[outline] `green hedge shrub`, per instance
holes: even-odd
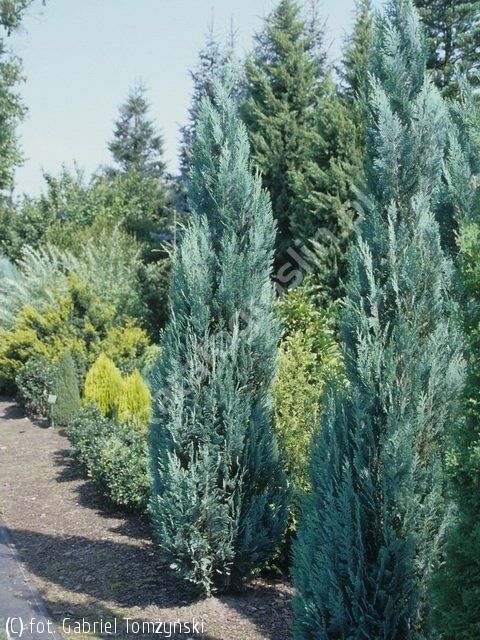
[[[150,490],[148,470],[148,447],[146,435],[140,432],[127,423],[105,417],[96,404],[90,404],[81,410],[77,417],[68,426],[68,434],[72,442],[74,456],[86,466],[88,474],[106,497],[116,505],[146,512]]]
[[[119,370],[112,361],[105,354],[101,354],[87,373],[83,396],[84,405],[95,402],[106,417],[118,418],[123,422],[128,422],[141,430],[145,430],[150,421],[152,401],[150,391],[138,370],[134,370],[129,376],[123,378]]]
[[[45,357],[37,356],[28,360],[23,368],[19,370],[16,377],[17,395],[17,399],[23,407],[28,415],[32,417],[47,417],[49,412],[48,397],[53,391],[56,374],[57,370],[57,366]]]

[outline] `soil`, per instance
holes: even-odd
[[[202,638],[206,640],[285,640],[289,638],[291,587],[288,582],[279,580],[256,580],[243,594],[199,600],[192,599],[175,578],[152,539],[148,522],[137,515],[123,512],[109,505],[86,477],[83,468],[71,458],[69,442],[65,434],[42,423],[31,423],[13,402],[3,399],[0,403],[0,515],[8,529],[23,561],[61,634],[80,640],[111,637],[117,623],[115,638]],[[178,621],[192,624],[193,619],[204,633],[195,633],[186,626],[180,627]],[[91,624],[98,622],[95,631],[77,627],[83,619]],[[176,634],[169,625],[177,620]],[[126,617],[131,620],[127,629]],[[165,622],[162,628],[157,621]]]

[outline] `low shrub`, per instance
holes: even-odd
[[[113,361],[123,374],[130,374],[136,369],[140,367],[144,356],[149,346],[149,338],[144,330],[134,325],[133,321],[128,320],[125,326],[114,326],[109,329],[105,338],[101,344],[102,351]]]
[[[68,426],[68,434],[72,442],[74,456],[86,466],[88,474],[106,497],[116,505],[146,512],[150,490],[150,484],[148,472],[148,442],[145,434],[138,431],[127,422],[121,422],[112,418],[105,417],[96,404],[90,404],[81,410],[77,417]]]
[[[123,392],[123,380],[120,372],[113,362],[103,352],[97,359],[87,373],[83,395],[84,404],[94,403],[97,404],[103,415],[108,417],[112,417],[117,413],[119,400]]]
[[[86,377],[83,399],[85,404],[96,403],[105,417],[118,417],[120,421],[127,421],[137,426],[142,431],[150,423],[151,405],[151,394],[138,369],[123,379],[119,370],[112,361],[105,354],[101,354],[92,366]]]
[[[118,413],[120,421],[136,421],[140,428],[145,428],[149,424],[151,416],[151,407],[152,401],[149,389],[143,380],[138,370],[136,370],[124,380],[122,393],[119,399],[118,408]]]
[[[149,345],[149,340],[144,330],[134,325],[133,321],[125,319],[125,324],[119,325],[115,317],[115,307],[107,303],[72,275],[66,281],[67,292],[59,292],[40,309],[27,305],[22,308],[12,325],[0,325],[0,390],[7,392],[15,392],[15,378],[29,359],[41,356],[55,363],[67,349],[71,352],[79,376],[82,381],[88,368],[101,353],[106,353],[126,373],[130,373],[141,366],[142,359]]]
[[[18,371],[16,378],[17,394],[17,398],[19,402],[23,407],[28,415],[32,417],[47,417],[49,412],[48,397],[53,391],[57,366],[45,357],[37,356],[28,360],[23,368]]]

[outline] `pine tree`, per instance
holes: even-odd
[[[429,47],[429,57],[428,66],[433,70],[436,83],[444,95],[449,96],[458,95],[458,81],[462,74],[467,74],[474,87],[480,86],[480,79],[475,72],[480,69],[480,2],[475,0],[415,0],[427,31]]]
[[[316,137],[315,120],[318,87],[325,74],[324,51],[319,54],[319,32],[303,19],[299,6],[295,0],[280,0],[278,6],[266,20],[263,31],[256,36],[254,52],[246,64],[246,84],[243,116],[249,132],[253,161],[262,174],[264,187],[268,189],[272,198],[273,211],[278,227],[276,262],[278,268],[289,260],[287,250],[295,246],[296,233],[292,227],[292,217],[299,204],[295,182],[299,180],[298,174],[304,176],[312,156],[312,137]],[[312,212],[304,205],[304,211],[295,213],[297,217],[308,219]]]
[[[55,425],[65,427],[76,417],[81,408],[81,403],[77,375],[73,359],[70,351],[66,351],[59,363],[56,372],[53,388],[53,392],[56,397],[56,402],[52,406],[52,417]]]
[[[443,469],[447,430],[457,421],[458,399],[464,378],[459,335],[454,322],[456,311],[450,296],[451,269],[441,249],[438,226],[433,213],[433,198],[441,180],[447,124],[446,108],[425,72],[426,54],[420,22],[411,0],[390,0],[377,24],[375,48],[377,54],[368,107],[367,154],[368,204],[360,223],[359,237],[351,259],[351,276],[342,322],[348,385],[328,392],[324,406],[321,429],[314,439],[311,467],[312,490],[304,505],[294,560],[294,577],[298,593],[294,603],[296,640],[325,640],[345,638],[419,640],[430,636],[428,585],[436,565],[447,514]]]
[[[216,85],[213,105],[207,98],[202,103],[193,152],[189,187],[190,225],[176,254],[171,291],[171,317],[163,338],[163,352],[155,371],[154,416],[151,429],[151,468],[153,484],[151,507],[154,530],[159,541],[183,579],[204,593],[236,587],[265,563],[283,534],[287,507],[285,481],[271,425],[271,385],[275,368],[279,326],[273,310],[274,293],[269,278],[272,260],[275,230],[268,195],[262,190],[260,178],[252,176],[249,166],[247,134],[238,117],[229,86]]]
[[[148,118],[149,105],[146,98],[146,87],[141,83],[137,83],[130,92],[126,101],[120,108],[120,115],[115,124],[114,137],[109,144],[109,149],[115,161],[124,172],[134,170],[140,174],[161,177],[165,168],[163,160],[163,140],[161,135],[156,131],[154,122]]]

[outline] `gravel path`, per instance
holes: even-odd
[[[109,506],[85,477],[82,469],[70,457],[68,440],[61,432],[35,424],[24,418],[13,402],[0,400],[0,515],[7,527],[23,562],[60,632],[78,639],[109,637],[116,631],[115,638],[168,638],[169,625],[174,622],[203,624],[204,634],[189,632],[185,624],[173,638],[202,638],[206,640],[288,640],[289,626],[291,587],[284,582],[258,581],[242,595],[192,601],[175,580],[151,539],[148,523],[135,516],[123,513]],[[76,625],[84,620],[91,625],[98,623],[93,633],[80,632]],[[147,623],[157,622],[155,628]],[[126,618],[131,618],[128,628]],[[165,623],[161,628],[157,621]]]

